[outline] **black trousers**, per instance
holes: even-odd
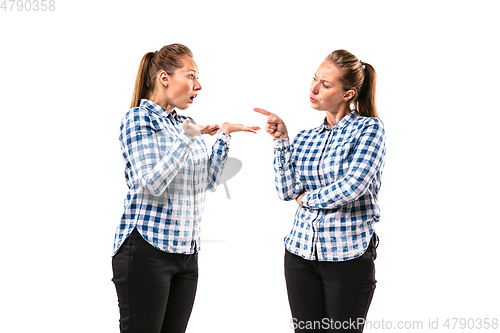
[[[168,253],[158,250],[145,241],[135,228],[132,233],[121,246],[118,252],[112,259],[113,279],[117,293],[120,312],[120,333],[181,333],[185,332],[194,302],[197,287],[198,273],[198,253],[190,255]]]
[[[291,324],[296,332],[362,332],[367,313],[374,293],[376,282],[374,261],[376,257],[375,235],[374,235],[367,250],[362,256],[352,260],[337,262],[322,262],[317,260],[311,261],[285,251],[285,275],[289,302],[293,318]]]

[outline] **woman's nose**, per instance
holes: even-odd
[[[202,89],[201,85],[197,79],[194,87],[194,91],[195,90],[197,91]]]
[[[317,86],[319,86],[313,82],[311,85],[310,91],[312,92],[310,93],[317,94],[318,92]]]

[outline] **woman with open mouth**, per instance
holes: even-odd
[[[291,323],[296,332],[361,332],[376,285],[374,263],[378,241],[374,225],[380,218],[378,199],[385,154],[385,135],[383,123],[379,120],[375,104],[376,72],[370,64],[362,62],[346,50],[338,50],[331,53],[319,67],[313,77],[310,90],[310,104],[313,109],[326,112],[323,123],[314,129],[301,131],[291,143],[284,121],[275,114],[257,108],[253,110],[267,116],[266,131],[275,139],[275,184],[279,197],[283,200],[297,200],[298,206],[291,232],[285,239],[285,275],[289,302],[293,318]]]
[[[146,53],[139,67],[131,107],[122,120],[119,137],[125,166],[125,177],[129,189],[124,204],[124,212],[115,235],[114,250],[112,262],[114,283],[117,291],[120,313],[120,332],[132,333],[185,332],[194,302],[198,277],[198,252],[200,248],[200,225],[206,190],[215,191],[227,159],[231,132],[243,131],[255,133],[261,128],[229,123],[201,126],[190,118],[179,114],[176,110],[185,110],[193,103],[201,88],[198,78],[198,68],[189,49],[180,43],[163,46],[159,51]],[[214,135],[218,133],[218,137],[209,156],[202,134]]]

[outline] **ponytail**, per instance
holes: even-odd
[[[144,55],[139,66],[132,98],[131,108],[138,107],[140,104],[141,99],[148,98],[154,90],[155,86],[155,80],[156,76],[161,70],[165,71],[168,75],[173,75],[175,71],[183,66],[181,59],[183,56],[193,57],[192,51],[187,47],[181,44],[171,44],[163,47],[158,52],[149,52]]]
[[[356,92],[349,102],[349,104],[353,104],[361,116],[368,117],[374,117],[378,118],[378,114],[375,103],[376,81],[376,71],[370,64],[362,62],[349,52],[345,50],[335,50],[325,58],[330,61],[340,69],[341,75],[339,79],[342,84],[345,91],[352,90]]]
[[[375,102],[376,84],[376,72],[374,68],[370,64],[366,63],[362,63],[364,70],[364,78],[363,83],[358,93],[358,111],[361,116],[378,118],[378,114]]]
[[[147,52],[143,57],[139,66],[139,67],[135,83],[131,105],[130,108],[138,107],[141,99],[145,98],[149,95],[151,88],[150,86],[149,69],[150,64],[156,52]]]

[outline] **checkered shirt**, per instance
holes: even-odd
[[[138,107],[130,109],[122,120],[119,137],[122,154],[125,164],[125,179],[129,189],[124,202],[124,212],[115,235],[113,256],[135,227],[146,241],[160,250],[172,253],[192,254],[200,249],[200,222],[203,212],[206,190],[215,191],[226,162],[230,137],[220,131],[209,158],[202,134],[193,138],[183,131],[182,122],[188,118],[173,112],[172,114],[153,102],[143,99]],[[196,123],[190,118],[191,123]]]
[[[306,191],[301,200],[303,207],[298,207],[291,232],[285,239],[285,246],[287,250],[308,260],[331,261],[343,261],[357,258],[365,252],[374,233],[374,223],[378,222],[380,217],[378,202],[378,194],[381,184],[381,175],[384,167],[385,145],[385,134],[383,124],[378,118],[363,117],[354,111],[329,128],[325,123],[314,129],[301,131],[290,145],[290,139],[275,141],[275,155],[274,164],[276,189],[281,200],[295,200],[304,190]]]

